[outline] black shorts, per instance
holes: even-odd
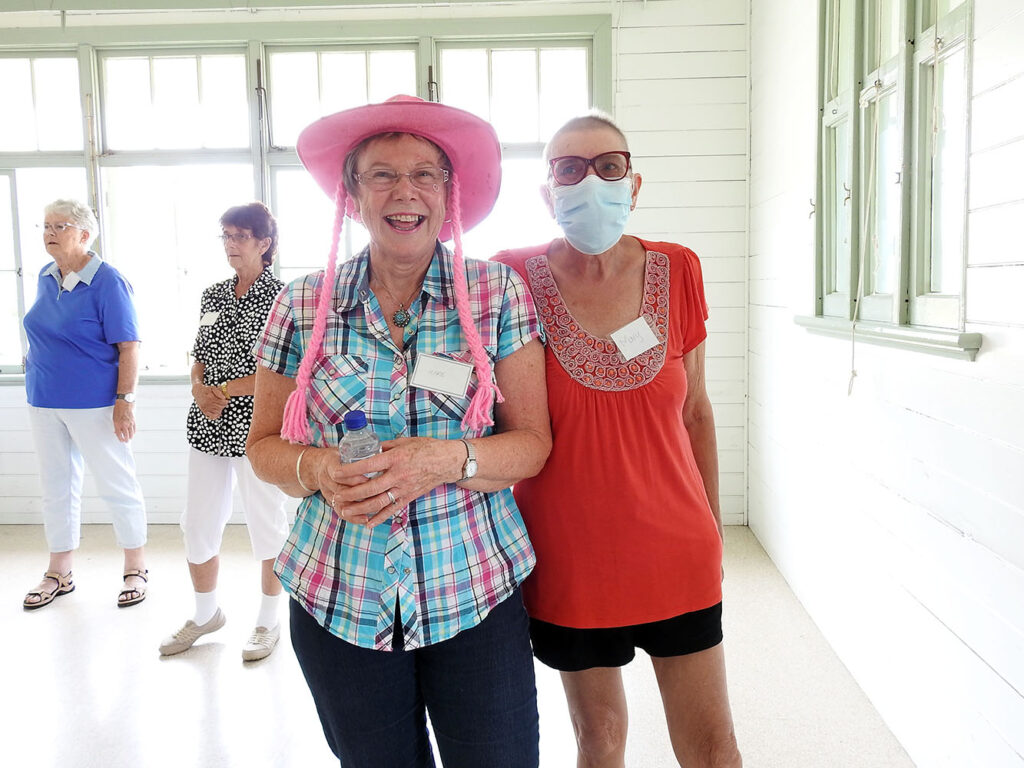
[[[622,627],[581,629],[561,626],[530,618],[530,633],[535,657],[546,665],[560,671],[579,671],[596,667],[620,667],[633,660],[637,646],[653,657],[668,657],[686,655],[709,649],[722,642],[722,602],[708,608],[683,614],[669,619],[643,624]]]

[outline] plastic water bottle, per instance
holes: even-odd
[[[339,455],[341,463],[349,463],[371,457],[381,452],[381,441],[368,425],[365,413],[359,409],[347,412],[344,417],[345,433],[339,443]],[[369,478],[377,476],[381,472],[375,472],[365,475]]]

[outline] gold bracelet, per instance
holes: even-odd
[[[308,487],[302,482],[300,470],[301,461],[305,453],[308,449],[308,447],[302,450],[298,456],[295,469],[297,481],[301,488],[308,493],[315,493],[314,489]]]
[[[225,397],[229,399],[231,398],[227,391],[227,382],[222,382],[219,386],[219,388]]]

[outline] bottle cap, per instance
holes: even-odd
[[[366,414],[360,410],[353,410],[345,413],[344,420],[345,427],[347,431],[363,429],[367,424]]]

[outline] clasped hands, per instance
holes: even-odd
[[[316,473],[319,490],[327,502],[344,521],[372,528],[391,517],[401,515],[408,504],[440,485],[460,480],[465,450],[460,441],[419,438],[397,438],[382,444],[382,453],[356,462],[342,465],[335,449],[318,451]]]

